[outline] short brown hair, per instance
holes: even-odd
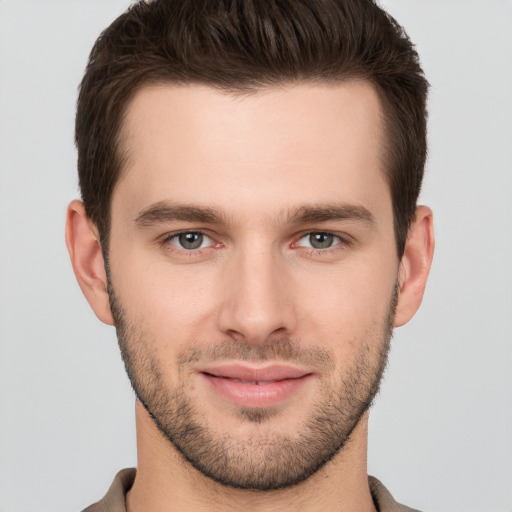
[[[93,47],[80,89],[77,107],[75,140],[78,150],[79,183],[87,214],[98,228],[105,249],[107,245],[110,226],[110,200],[123,164],[120,131],[127,106],[134,95],[142,86],[155,83],[199,83],[229,91],[247,92],[276,84],[304,81],[335,83],[350,79],[364,79],[372,83],[380,95],[385,115],[386,137],[386,173],[392,197],[397,254],[402,255],[408,230],[413,219],[423,176],[426,154],[426,101],[428,86],[413,45],[400,25],[371,0],[151,0],[138,2],[118,18],[101,34]]]

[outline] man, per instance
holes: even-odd
[[[417,204],[426,154],[426,83],[414,49],[403,30],[370,0],[216,1],[155,0],[134,5],[103,32],[94,46],[79,94],[76,128],[81,201],[72,201],[68,211],[66,239],[77,281],[100,321],[115,325],[124,362],[136,395],[138,469],[121,471],[104,499],[87,511],[262,510],[381,511],[412,510],[396,503],[380,481],[366,475],[367,414],[384,371],[393,328],[407,323],[420,305],[433,253],[432,211]]]

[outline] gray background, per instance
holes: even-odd
[[[512,3],[507,0],[389,0],[381,3],[403,24],[417,45],[432,88],[430,104],[430,156],[422,201],[435,209],[438,250],[422,309],[408,326],[398,329],[383,389],[371,416],[369,472],[379,477],[400,501],[428,511],[511,512],[512,499]],[[63,239],[66,204],[77,195],[72,134],[76,90],[90,49],[99,32],[129,4],[128,0],[0,0],[0,512],[53,512],[79,510],[102,496],[118,469],[136,464],[132,394],[118,354],[114,330],[99,323],[84,300],[72,274]]]

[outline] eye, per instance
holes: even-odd
[[[302,237],[295,245],[298,246],[307,247],[320,250],[324,249],[328,249],[334,246],[338,245],[342,243],[342,241],[340,237],[328,232],[312,232]]]
[[[207,247],[212,246],[214,242],[213,243],[212,239],[203,233],[199,232],[194,232],[184,232],[176,234],[168,238],[168,242],[180,248],[185,250],[190,251]]]

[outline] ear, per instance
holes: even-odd
[[[414,315],[421,304],[426,284],[432,261],[435,243],[434,239],[433,218],[432,212],[427,206],[419,206],[416,210],[415,218],[408,233],[404,252],[400,264],[398,281],[399,285],[399,293],[394,326],[398,327],[407,323]]]
[[[65,238],[73,269],[79,285],[88,302],[98,318],[103,322],[110,325],[114,325],[114,320],[111,313],[107,290],[107,281],[104,260],[99,240],[99,236],[96,226],[89,218],[81,201],[75,200],[68,205]]]

